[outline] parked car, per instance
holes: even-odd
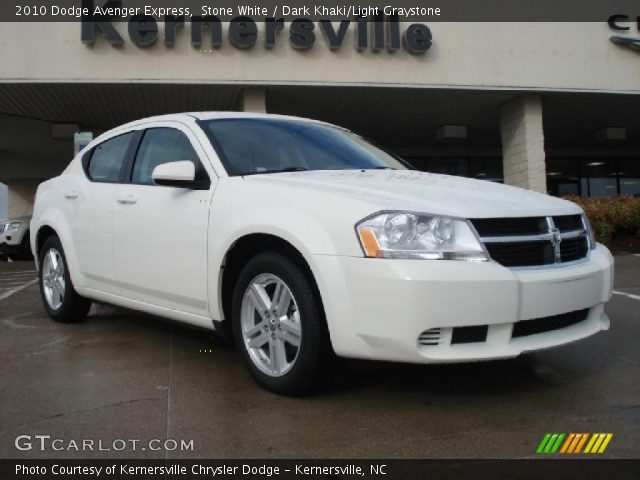
[[[230,330],[243,360],[258,383],[275,392],[299,395],[314,386],[330,367],[333,356],[420,363],[455,362],[507,358],[576,341],[610,328],[604,307],[612,292],[613,259],[608,250],[595,242],[585,215],[575,203],[522,189],[484,181],[412,171],[408,165],[347,130],[321,122],[291,117],[237,113],[193,113],[150,118],[125,125],[99,136],[75,157],[65,172],[38,187],[30,239],[38,260],[42,300],[51,318],[63,322],[81,320],[94,299],[222,332]]]
[[[32,258],[29,229],[31,219],[30,215],[21,217],[0,221],[0,257],[5,256],[13,260],[28,260]]]

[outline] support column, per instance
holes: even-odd
[[[40,181],[38,180],[13,180],[8,182],[8,218],[14,218],[31,215],[33,210],[35,194]]]
[[[540,192],[547,194],[542,107],[541,98],[535,95],[526,95],[515,99],[503,105],[500,110],[501,133],[503,156],[504,183]]]
[[[244,112],[261,113],[266,113],[266,90],[263,88],[247,88],[243,90],[242,97],[242,109]]]

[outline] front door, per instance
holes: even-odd
[[[205,153],[190,132],[182,127],[162,126],[145,130],[133,162],[129,183],[121,184],[116,192],[114,211],[114,241],[116,276],[124,297],[174,310],[208,317],[207,284],[207,239],[209,210],[213,187],[211,180],[202,163],[205,158]],[[198,190],[154,185],[151,176],[156,165],[190,159],[196,166],[196,178],[209,186]]]

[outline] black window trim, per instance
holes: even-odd
[[[232,166],[224,151],[215,134],[206,128],[207,124],[210,120],[196,120],[196,123],[198,126],[209,140],[220,161],[220,162],[225,170],[225,172],[229,177],[238,176],[243,176],[239,173],[231,172],[235,170]]]
[[[133,143],[136,147],[127,153],[126,166],[124,170],[124,178],[123,183],[127,184],[152,187],[175,188],[155,184],[151,184],[139,182],[133,182],[132,179],[134,166],[144,137],[149,130],[160,129],[168,129],[175,130],[183,134],[191,146],[197,158],[195,160],[199,163],[201,171],[207,178],[193,183],[192,190],[209,190],[211,186],[211,178],[204,165],[191,139],[181,130],[172,126],[159,125],[144,128],[137,131],[138,135]]]
[[[132,148],[128,151],[123,173],[122,184],[131,184],[131,180],[133,165],[141,144],[142,140],[144,136],[145,129],[135,130],[136,134],[132,143]]]
[[[130,130],[108,138],[95,145],[89,150],[82,155],[82,165],[86,178],[93,183],[116,184],[121,184],[126,183],[126,174],[133,148],[139,141],[139,131],[134,130]],[[115,180],[97,180],[92,178],[89,172],[89,169],[93,155],[96,149],[102,145],[110,141],[129,134],[133,134],[127,147],[118,178]]]

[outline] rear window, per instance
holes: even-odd
[[[135,132],[130,132],[125,134],[109,139],[95,147],[92,152],[87,169],[87,174],[91,180],[98,182],[107,182],[112,183],[122,181],[123,168],[129,146]]]

